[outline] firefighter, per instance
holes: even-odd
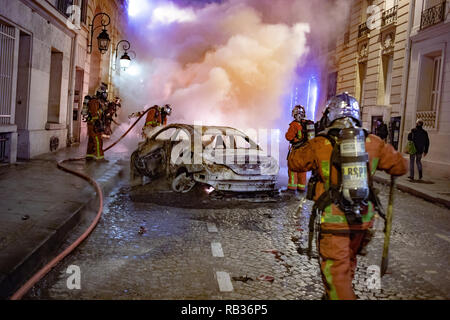
[[[311,246],[311,233],[316,227],[318,231],[318,240],[319,261],[327,299],[356,299],[352,286],[356,265],[356,255],[369,240],[376,210],[383,217],[378,199],[371,186],[371,178],[377,169],[386,171],[389,175],[398,176],[407,173],[407,165],[401,154],[377,136],[368,133],[361,128],[361,117],[359,105],[355,98],[343,93],[331,99],[328,103],[322,120],[325,130],[299,148],[293,150],[288,159],[289,170],[297,172],[311,170],[318,177],[312,196],[314,204],[310,222],[310,250]]]
[[[112,134],[112,123],[117,124],[115,125],[120,125],[116,120],[115,122],[114,117],[117,117],[117,114],[118,108],[121,108],[121,101],[119,97],[115,97],[114,101],[110,101],[107,105],[106,109],[103,115],[104,120],[105,124],[105,130],[104,135],[109,138]]]
[[[152,107],[150,109],[147,113],[145,124],[142,129],[142,137],[150,137],[155,128],[159,126],[165,126],[167,123],[167,117],[171,115],[172,110],[171,105],[167,104],[162,107],[155,105]],[[138,112],[130,115],[129,118],[136,117],[140,117],[144,112]]]
[[[292,148],[297,147],[305,143],[308,139],[313,138],[315,130],[314,127],[314,122],[306,119],[306,114],[305,109],[302,105],[298,105],[293,108],[292,112],[292,116],[294,119],[290,124],[289,128],[285,135],[286,139],[290,142],[290,146],[289,153],[291,152]],[[289,179],[288,184],[288,190],[297,190],[301,192],[305,191],[307,179],[307,172],[296,172],[289,169],[288,172]]]
[[[108,97],[107,87],[103,82],[100,88],[96,91],[96,95],[90,99],[87,105],[88,109],[87,111],[88,113],[86,120],[87,120],[88,134],[88,142],[86,158],[88,160],[104,160],[103,145],[102,135],[104,132],[103,113],[106,109],[107,95]]]

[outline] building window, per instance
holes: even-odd
[[[74,0],[58,0],[57,3],[57,7],[58,11],[67,17],[71,16],[67,12],[69,7],[73,5],[74,5]]]
[[[382,73],[380,78],[381,82],[379,87],[378,104],[383,105],[390,105],[390,101],[392,84],[393,55],[384,55],[382,58],[382,70],[381,68]]]
[[[387,0],[385,3],[385,9],[382,15],[382,26],[384,26],[388,25],[397,21],[398,4],[398,0]]]
[[[367,62],[363,62],[365,63],[359,63],[358,66],[358,81],[357,88],[356,93],[357,91],[357,97],[362,107],[364,104],[364,93],[366,85],[367,66]]]
[[[364,37],[370,33],[370,31],[368,27],[368,17],[369,19],[368,12],[369,6],[372,5],[372,1],[368,0],[364,0],[362,1],[361,14],[361,22],[358,27],[358,38]]]
[[[432,84],[430,102],[431,110],[436,111],[438,108],[438,104],[440,93],[441,84],[440,73],[442,61],[442,56],[438,56],[433,58],[433,67],[432,80]]]
[[[439,51],[422,56],[421,61],[419,75],[419,80],[418,101],[416,117],[424,120],[424,126],[431,128],[436,128],[436,124],[438,116],[440,97],[442,85],[442,71],[443,67],[442,60],[442,51]]]
[[[81,3],[81,21],[82,23],[86,23],[87,19],[88,0],[82,0]]]
[[[15,39],[15,28],[3,23],[0,21],[0,71],[0,125],[11,123],[13,85],[13,69],[14,61]]]
[[[61,96],[62,73],[63,63],[63,53],[52,49],[51,56],[50,76],[49,89],[48,114],[47,123],[59,123]]]
[[[327,100],[335,96],[336,96],[337,86],[337,77],[338,73],[337,72],[333,72],[328,75],[327,97]]]
[[[350,32],[351,26],[350,22],[352,21],[349,20],[346,27],[344,35],[344,46],[348,46],[350,42]]]

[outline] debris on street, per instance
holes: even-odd
[[[274,277],[272,276],[264,275],[260,275],[258,278],[258,280],[263,281],[265,281],[273,283],[274,281]]]
[[[138,234],[140,235],[142,235],[147,232],[146,231],[145,227],[141,226],[139,231]]]
[[[249,281],[253,281],[253,278],[247,276],[243,277],[244,276],[241,276],[237,277],[232,277],[232,280],[235,281],[240,281],[246,283]]]

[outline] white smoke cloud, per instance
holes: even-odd
[[[291,90],[298,66],[307,63],[308,54],[315,51],[315,47],[325,45],[343,31],[350,11],[351,0],[231,0],[199,6],[190,6],[188,1],[183,1],[184,5],[176,5],[181,1],[129,0],[131,6],[128,37],[137,56],[130,71],[114,79],[123,101],[122,121],[126,119],[126,115],[152,105],[170,103],[174,109],[168,123],[192,123],[199,121],[211,125],[225,125],[240,128],[280,128],[283,133],[288,127],[290,115],[282,100]]]
[[[138,51],[139,64],[147,66],[145,76],[127,79],[128,85],[141,86],[139,82],[143,80],[146,93],[142,96],[148,101],[138,101],[146,104],[171,103],[174,107],[173,119],[191,123],[198,119],[209,124],[237,125],[241,126],[262,124],[267,116],[260,111],[271,109],[275,113],[279,113],[281,106],[280,98],[284,94],[298,62],[308,51],[306,44],[306,35],[309,31],[308,24],[296,24],[292,26],[281,24],[264,24],[258,11],[244,3],[230,3],[226,5],[213,5],[197,11],[197,18],[185,23],[179,22],[162,30],[150,29],[154,32],[162,32],[155,37],[163,35],[169,36],[163,46],[169,57],[165,57],[157,48],[152,51],[161,58],[155,58],[151,54],[147,57]],[[176,41],[170,35],[182,31],[185,26],[191,35],[181,42]],[[127,93],[133,90],[124,90],[121,82],[121,95],[126,103]],[[195,47],[205,50],[194,55],[188,50]],[[175,11],[178,18],[184,9],[178,8],[170,4]],[[198,61],[185,63],[186,57],[196,58],[195,55],[199,57]],[[219,35],[213,42],[211,31]],[[152,45],[154,36],[150,35],[148,39]],[[191,8],[188,17],[192,17],[193,12]],[[157,12],[162,7],[157,7],[153,12]],[[170,15],[167,10],[164,15]],[[215,26],[210,29],[210,24]]]

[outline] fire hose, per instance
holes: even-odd
[[[87,175],[71,169],[63,165],[63,163],[84,160],[87,158],[83,157],[81,158],[73,158],[62,160],[57,162],[58,169],[68,172],[88,181],[94,188],[99,198],[99,207],[96,216],[91,224],[85,232],[76,240],[62,252],[59,254],[36,273],[23,285],[11,296],[10,300],[20,300],[29,290],[61,261],[85,240],[97,225],[101,217],[103,209],[103,193],[99,184],[91,177]],[[150,109],[150,108],[141,114],[137,120],[133,124],[119,139],[105,149],[103,150],[106,151],[112,148],[126,136],[140,120]]]

